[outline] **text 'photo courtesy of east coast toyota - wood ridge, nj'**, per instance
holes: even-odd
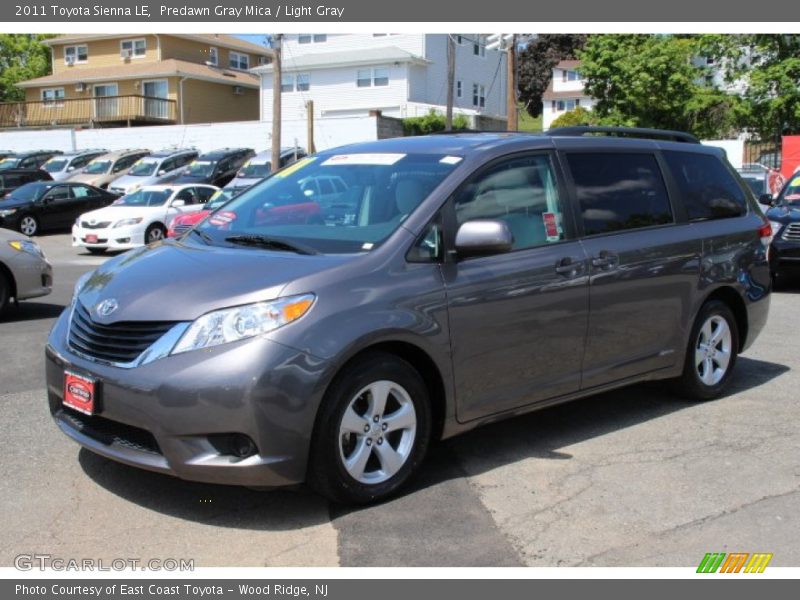
[[[344,0],[335,4],[97,1],[0,6],[0,387],[2,456],[0,583],[16,596],[246,598],[270,596],[359,597],[393,581],[389,596],[420,593],[424,576],[444,594],[532,594],[534,584],[585,596],[579,578],[597,585],[648,584],[634,593],[684,593],[685,580],[757,579],[767,586],[798,577],[800,319],[800,32],[796,24],[756,23],[735,28],[715,22],[702,1],[693,14],[678,0],[672,20],[650,21],[645,7],[613,0],[604,22],[575,22],[558,6],[398,6]],[[731,19],[745,23],[745,6],[731,5]]]

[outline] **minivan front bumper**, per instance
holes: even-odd
[[[311,436],[328,364],[308,354],[262,338],[257,338],[163,358],[135,368],[121,368],[91,361],[73,353],[67,343],[69,311],[64,311],[52,330],[46,349],[46,373],[49,407],[54,420],[63,432],[89,450],[122,463],[195,481],[237,485],[272,487],[295,484],[304,481]],[[83,415],[63,406],[65,370],[97,379],[96,406],[93,416]],[[218,440],[232,434],[247,435],[255,444],[258,452],[243,459],[221,449]]]

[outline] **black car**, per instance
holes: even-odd
[[[52,178],[48,172],[41,169],[5,169],[0,172],[0,198],[4,196],[25,184],[37,181],[51,181]]]
[[[68,228],[81,213],[106,206],[116,200],[117,196],[99,188],[81,183],[44,181],[28,183],[18,188],[0,201],[0,227],[17,230],[29,236],[33,235],[44,229]]]
[[[255,155],[254,150],[249,148],[223,148],[201,155],[188,166],[185,171],[170,183],[180,184],[191,183],[204,183],[222,187],[233,179],[238,171],[249,158]]]
[[[54,156],[62,154],[62,152],[57,150],[36,150],[16,153],[5,157],[0,160],[0,170],[13,169],[37,169]]]
[[[769,194],[762,195],[758,200],[763,204],[770,206],[765,213],[771,224],[773,234],[773,239],[770,249],[770,266],[773,277],[779,277],[792,271],[800,275],[800,173],[794,175],[783,188],[777,198],[772,200]]]

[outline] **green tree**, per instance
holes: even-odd
[[[0,102],[25,100],[24,91],[16,86],[18,82],[50,74],[51,64],[51,53],[49,48],[40,42],[43,40],[55,36],[39,34],[0,34]]]
[[[551,128],[575,126],[592,125],[596,124],[596,117],[593,112],[584,108],[579,106],[572,110],[564,113],[554,120],[551,124]]]
[[[542,113],[542,96],[549,85],[552,77],[552,70],[559,61],[569,59],[575,59],[577,51],[582,48],[588,36],[580,34],[541,34],[527,45],[519,54],[518,59],[519,87],[518,91],[520,101],[524,103],[527,111],[531,116],[536,117]]]

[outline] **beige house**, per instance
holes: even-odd
[[[269,63],[272,52],[267,48],[224,34],[118,34],[114,35],[70,34],[50,39],[45,42],[51,47],[53,71],[51,75],[18,83],[26,92],[26,102],[0,104],[0,127],[62,126],[66,125],[107,126],[195,123],[255,120],[259,119],[259,78],[247,71],[251,68]]]

